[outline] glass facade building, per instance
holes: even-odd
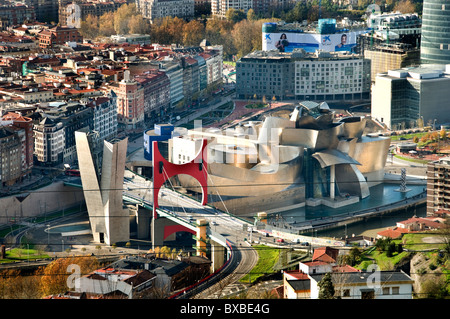
[[[421,50],[421,63],[446,64],[450,63],[450,5],[449,1],[435,0],[424,0],[423,5],[422,27]]]

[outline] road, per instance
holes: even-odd
[[[221,276],[217,277],[218,281],[209,281],[203,286],[199,287],[194,298],[206,299],[204,298],[217,298],[225,288],[231,285],[235,285],[240,279],[253,269],[258,260],[258,255],[255,249],[244,240],[250,236],[246,229],[250,224],[243,220],[209,206],[203,206],[198,202],[191,198],[167,188],[162,188],[159,193],[159,206],[164,209],[170,211],[179,218],[187,222],[193,223],[197,219],[204,219],[208,221],[212,232],[220,235],[229,240],[232,244],[233,256],[229,263],[222,272]],[[124,193],[140,197],[153,203],[152,185],[151,181],[147,180],[128,171],[125,176]]]

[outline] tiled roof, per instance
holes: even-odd
[[[134,286],[136,286],[145,282],[157,276],[151,273],[147,270],[143,270],[135,275],[123,281]]]
[[[413,283],[413,280],[407,274],[402,271],[381,271],[377,273],[377,277],[381,284],[391,282],[396,282]],[[372,272],[349,272],[345,274],[345,285],[352,284],[357,284],[366,283],[371,280],[371,276],[375,274]],[[317,282],[319,282],[325,274],[313,274],[309,277]],[[332,278],[333,281],[333,275]]]
[[[321,261],[331,263],[336,262],[339,252],[339,250],[331,247],[319,247],[314,250],[314,253],[312,259],[314,261]]]
[[[403,232],[401,232],[396,230],[390,229],[386,229],[388,230],[384,230],[377,233],[377,235],[384,237],[388,237],[394,239],[398,238],[402,236]]]
[[[406,221],[397,222],[397,224],[407,225],[414,224],[423,224],[431,228],[441,228],[443,225],[441,223],[435,222],[429,219],[425,218],[412,217],[412,218],[405,220]]]
[[[290,277],[296,280],[303,280],[308,279],[308,275],[304,273],[301,271],[296,270],[294,271],[284,271],[284,273],[285,275]]]

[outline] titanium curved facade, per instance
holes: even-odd
[[[421,48],[421,63],[446,64],[450,63],[450,4],[448,1],[436,0],[424,0],[423,5],[422,27]]]
[[[237,215],[251,216],[260,211],[268,212],[282,209],[289,206],[306,205],[316,206],[322,204],[332,207],[340,207],[370,196],[370,187],[384,180],[384,168],[390,143],[390,138],[380,136],[372,137],[364,135],[367,119],[359,117],[352,117],[339,120],[334,118],[334,111],[329,108],[327,104],[305,101],[298,104],[292,112],[286,109],[284,113],[266,115],[262,121],[243,122],[238,127],[222,130],[215,128],[204,128],[189,130],[186,134],[171,138],[169,145],[170,161],[177,165],[191,160],[199,150],[199,143],[205,138],[209,140],[207,148],[208,156],[208,184],[209,202],[213,205]],[[181,186],[195,193],[199,191],[198,182],[186,175],[180,174],[175,181]]]

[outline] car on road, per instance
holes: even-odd
[[[285,242],[284,241],[284,239],[280,238],[279,237],[276,241],[276,242],[281,243]]]

